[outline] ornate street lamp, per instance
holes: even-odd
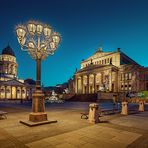
[[[36,122],[44,123],[49,122],[47,119],[47,113],[45,112],[44,95],[41,89],[41,60],[45,60],[46,59],[48,55],[53,55],[58,46],[60,42],[61,38],[59,33],[53,31],[53,29],[49,25],[34,21],[29,21],[27,24],[23,25],[18,25],[16,28],[16,32],[17,38],[22,50],[28,52],[29,55],[35,60],[36,60],[36,89],[34,93],[33,94],[32,107],[32,111],[29,116],[29,121]],[[29,123],[24,122],[27,124]]]

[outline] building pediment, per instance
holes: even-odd
[[[24,86],[24,83],[18,81],[14,79],[15,80],[2,81],[1,80],[0,85],[14,86]]]
[[[89,61],[95,59],[99,59],[99,58],[107,56],[116,52],[100,52],[98,51],[91,56],[82,62]]]
[[[92,64],[84,68],[79,70],[80,71],[75,72],[78,73],[85,72],[86,70],[86,72],[94,70],[101,70],[108,69],[112,69],[112,71],[118,71],[118,68],[115,66],[111,64],[107,65],[94,65]]]

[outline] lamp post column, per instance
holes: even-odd
[[[36,90],[41,90],[41,61],[42,60],[38,59],[36,61]]]
[[[35,122],[46,121],[47,119],[47,114],[45,112],[44,96],[44,95],[41,89],[41,61],[42,60],[38,59],[36,61],[36,89],[34,93],[33,92],[32,108],[32,113],[30,113],[29,117],[29,121]]]

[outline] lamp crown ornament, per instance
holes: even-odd
[[[32,58],[35,59],[39,59],[44,60],[46,59],[48,55],[53,55],[57,48],[61,40],[61,37],[59,33],[54,31],[50,25],[41,23],[42,22],[34,21],[28,21],[26,25],[17,25],[16,28],[16,33],[18,41],[21,46],[21,48],[23,51],[27,51]]]

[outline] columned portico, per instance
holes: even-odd
[[[92,56],[86,59],[81,62],[81,69],[76,72],[75,75],[74,83],[76,84],[77,82],[77,78],[81,76],[85,79],[81,79],[81,81],[82,91],[78,93],[90,94],[88,93],[96,93],[97,91],[112,92],[135,92],[139,91],[146,90],[148,89],[147,80],[148,82],[148,68],[143,67],[127,56],[125,53],[121,52],[119,48],[115,51],[111,52],[103,52],[101,47]],[[75,91],[76,94],[79,91]],[[76,90],[78,86],[77,86],[75,90]]]
[[[117,88],[118,84],[117,79],[115,79],[117,72],[116,68],[112,69],[113,65],[109,65],[108,67],[102,67],[102,66],[98,68],[93,70],[92,73],[85,71],[82,73],[77,72],[75,75],[75,86],[76,93],[81,94],[90,94],[97,93],[97,91],[117,91]]]

